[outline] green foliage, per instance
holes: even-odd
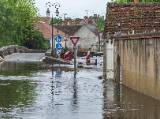
[[[63,20],[62,22],[62,19],[58,18],[54,18],[52,19],[50,24],[54,23],[52,24],[54,25],[58,25],[62,24]]]
[[[160,0],[138,0],[142,3],[154,3],[159,2],[160,4]],[[115,0],[115,2],[120,3],[131,3],[135,0]]]
[[[105,21],[103,17],[99,17],[96,23],[98,28],[100,32],[103,32],[104,30],[105,25]]]
[[[24,43],[24,45],[28,47],[28,48],[39,49],[48,49],[49,47],[49,40],[45,39],[42,34],[41,32],[37,31],[32,31],[31,36],[30,34],[29,38],[26,39]]]
[[[38,38],[36,40],[40,39],[39,43],[40,42],[41,42],[42,37],[37,37],[34,30],[35,24],[37,21],[37,10],[35,6],[34,0],[0,0],[0,46],[2,46],[12,44],[24,45],[28,40],[29,39],[33,39],[34,37]]]

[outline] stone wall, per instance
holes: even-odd
[[[25,47],[16,45],[11,45],[9,46],[1,47],[0,50],[0,55],[3,59],[6,55],[9,55],[13,53],[34,53],[45,52],[43,51],[37,50],[29,49]]]

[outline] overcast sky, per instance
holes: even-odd
[[[53,3],[54,2],[59,2],[61,6],[59,10],[61,18],[62,17],[64,17],[63,13],[67,13],[67,16],[65,17],[78,18],[76,17],[81,18],[85,15],[87,15],[87,10],[89,15],[92,15],[97,13],[101,15],[105,15],[106,9],[106,5],[109,0],[35,0],[36,2],[36,6],[37,6],[39,10],[39,14],[42,16],[45,16],[46,11],[47,7],[46,7],[45,3],[49,1]],[[52,11],[54,10],[55,13],[55,9],[51,8],[53,9]]]

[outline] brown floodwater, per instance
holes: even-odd
[[[160,102],[144,95],[136,92],[128,88],[122,86],[118,86],[113,83],[112,80],[105,81],[99,78],[102,74],[102,69],[94,67],[93,69],[80,69],[77,74],[77,78],[74,78],[72,70],[66,70],[68,66],[62,68],[54,67],[53,73],[51,68],[43,64],[31,63],[27,64],[5,63],[0,65],[0,119],[160,119]]]

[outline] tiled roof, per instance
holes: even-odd
[[[97,27],[93,25],[54,25],[54,29],[56,29],[65,33],[66,35],[71,36],[73,35],[83,26],[87,27],[89,30],[97,36],[99,36],[99,33]],[[38,31],[39,30],[43,34],[45,38],[50,39],[51,37],[52,32],[52,28],[51,25],[48,24],[48,23],[41,21],[39,21],[36,27]]]
[[[66,34],[70,36],[74,35],[74,33],[78,31],[82,26],[80,25],[54,25],[54,27],[61,31],[62,31]]]
[[[48,39],[50,39],[51,38],[52,28],[49,24],[45,23],[46,22],[39,21],[37,25],[37,29],[41,32],[42,32],[43,36]]]
[[[41,21],[46,22],[44,23],[50,24],[51,18],[49,17],[38,17],[38,20]]]
[[[160,4],[151,4],[153,3],[145,4],[124,4],[108,3],[107,9],[105,30],[104,33],[105,37],[107,37],[107,34],[112,36],[113,35],[117,35],[120,31],[122,35],[123,34],[129,35],[132,34],[143,34],[148,33],[153,31],[158,32],[160,32]]]

